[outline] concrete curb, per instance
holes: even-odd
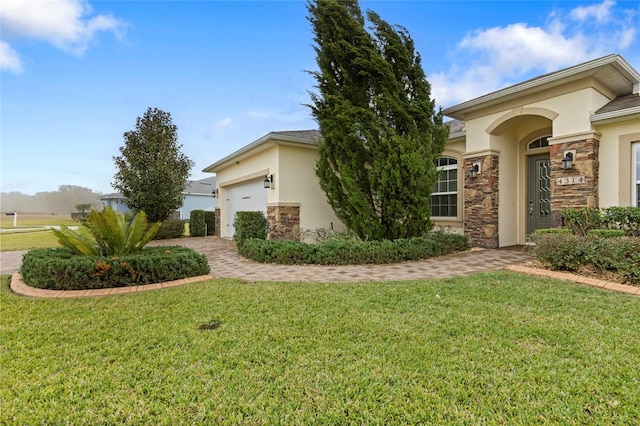
[[[633,295],[640,296],[640,287],[627,285],[618,283],[591,278],[564,272],[527,267],[522,265],[509,265],[506,269],[511,271],[523,273],[531,275],[541,276],[573,282],[584,285]]]
[[[99,289],[75,290],[56,290],[42,289],[29,286],[23,281],[20,273],[17,272],[12,274],[10,287],[13,292],[22,296],[38,298],[62,298],[95,297],[127,294],[173,287],[214,279],[213,275],[204,275],[166,282],[153,284],[134,286]]]

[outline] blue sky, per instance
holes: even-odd
[[[150,106],[171,112],[184,153],[196,162],[191,179],[209,177],[201,169],[271,131],[317,128],[305,105],[315,82],[303,71],[316,69],[312,35],[304,1],[97,1],[75,0],[3,0],[0,9],[0,125],[1,151],[0,191],[33,194],[40,191],[55,191],[61,185],[80,185],[102,193],[114,192],[111,186],[115,172],[113,158],[123,144],[123,132],[134,129],[136,119]],[[443,108],[533,77],[612,53],[619,53],[635,68],[640,70],[640,1],[398,1],[360,1],[363,10],[372,9],[388,22],[406,27],[414,40],[437,103]]]

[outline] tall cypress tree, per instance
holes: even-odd
[[[417,236],[431,229],[429,197],[437,177],[434,161],[443,150],[448,134],[448,129],[430,97],[430,88],[421,66],[421,58],[415,51],[413,41],[405,28],[388,24],[372,11],[366,13],[372,28],[367,32],[366,22],[357,2],[341,0],[316,0],[308,3],[309,18],[314,30],[319,71],[311,72],[317,82],[318,94],[311,93],[311,110],[319,125],[323,140],[320,145],[316,173],[329,202],[338,217],[360,237],[372,239],[393,239]]]

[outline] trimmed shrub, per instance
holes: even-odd
[[[28,252],[23,256],[23,261],[20,271],[25,282],[32,286],[45,289],[68,290],[122,287],[155,283],[208,274],[209,268],[206,257],[188,248],[176,246],[146,248],[139,253],[114,257],[87,256],[74,254],[67,248],[45,249],[35,249]]]
[[[598,269],[612,271],[618,274],[623,280],[633,284],[640,284],[640,237],[621,237],[611,238],[594,235],[584,236],[561,234],[533,234],[534,241],[536,245],[534,251],[537,258],[552,270],[578,271],[582,266],[591,266]]]
[[[573,233],[580,236],[586,236],[589,230],[601,228],[602,218],[599,209],[587,207],[582,208],[569,208],[564,210],[563,214],[565,218],[565,225],[571,229],[572,229]]]
[[[156,240],[169,239],[181,238],[184,234],[185,228],[185,223],[181,220],[165,220],[161,225],[159,230],[154,239]]]
[[[542,229],[536,229],[533,234],[571,234],[574,232],[570,229],[568,228],[544,228]]]
[[[328,240],[318,244],[310,244],[302,242],[287,240],[277,240],[247,239],[243,244],[238,246],[238,251],[240,255],[254,261],[266,263],[342,265],[351,264],[382,264],[424,259],[470,249],[470,243],[468,237],[456,234],[448,234],[440,232],[433,232],[423,237],[390,241],[362,241],[358,239],[337,238]]]
[[[560,233],[539,233],[535,232],[532,236],[535,246],[535,256],[542,262],[547,265],[553,270],[559,270],[576,271],[581,265],[585,258],[582,243],[583,238],[577,235]]]
[[[213,211],[205,211],[204,216],[204,218],[206,226],[206,232],[207,236],[214,235],[216,230],[215,227],[215,212]]]
[[[189,231],[191,237],[201,236],[205,236],[205,210],[192,210],[190,214]]]
[[[640,237],[640,207],[610,207],[602,210],[602,223],[609,228],[624,230],[628,235],[633,236]]]
[[[600,237],[603,238],[621,237],[627,235],[627,231],[620,229],[592,229],[588,231],[588,236]]]
[[[257,211],[240,211],[235,214],[234,223],[235,232],[234,235],[234,240],[239,250],[246,240],[251,239],[260,239],[265,240],[267,235],[267,221],[263,212]]]

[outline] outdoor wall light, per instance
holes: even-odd
[[[267,189],[272,188],[273,184],[274,175],[272,174],[268,175],[267,175],[263,182],[264,184],[264,188]]]
[[[213,198],[217,198],[218,194],[218,189],[214,189],[212,192],[212,196]]]
[[[565,157],[562,160],[562,164],[561,169],[566,170],[572,169],[572,163],[574,159],[574,155],[573,152],[569,151],[565,153]]]
[[[471,168],[469,175],[470,175],[470,178],[475,179],[478,175],[480,171],[480,167],[479,163],[474,163]]]

